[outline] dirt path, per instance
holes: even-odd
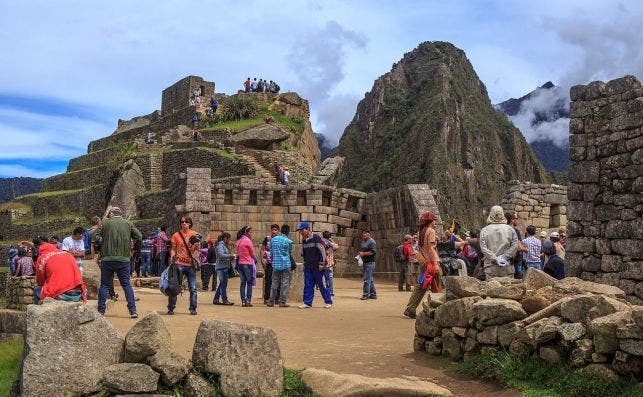
[[[376,377],[389,377],[410,375],[428,379],[449,389],[457,396],[491,396],[514,397],[520,396],[519,392],[457,374],[444,359],[413,351],[414,321],[401,315],[410,293],[397,291],[397,286],[392,284],[376,283],[378,290],[378,300],[361,301],[361,282],[353,279],[336,279],[335,304],[331,310],[321,308],[322,302],[317,292],[313,309],[300,310],[294,304],[289,308],[267,308],[261,303],[261,279],[255,289],[252,309],[239,307],[239,278],[234,278],[229,283],[229,295],[236,305],[229,307],[211,305],[213,293],[199,291],[198,316],[189,316],[188,311],[188,293],[179,298],[175,316],[163,316],[172,336],[172,349],[189,358],[199,324],[204,319],[217,319],[269,327],[276,332],[286,367],[294,368],[312,367]],[[140,300],[137,304],[141,317],[154,310],[165,314],[167,299],[156,290],[137,289],[136,293]],[[124,334],[136,321],[128,318],[122,291],[116,288],[121,297],[118,302],[108,305],[106,318]]]

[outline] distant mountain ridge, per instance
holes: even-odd
[[[522,135],[505,116],[494,110],[486,90],[463,51],[446,42],[424,42],[393,65],[393,69],[376,80],[371,90],[358,105],[356,114],[342,135],[337,152],[346,158],[345,170],[341,185],[368,192],[411,183],[427,183],[438,192],[437,200],[444,220],[457,217],[469,224],[480,225],[483,219],[483,210],[499,203],[508,181],[515,179],[537,182],[548,182],[549,178]]]
[[[0,178],[0,203],[4,203],[9,201],[18,196],[39,192],[42,188],[42,179],[27,177],[14,177],[10,178]]]
[[[550,130],[548,126],[560,128],[559,124],[569,118],[569,109],[565,92],[555,93],[551,90],[562,90],[550,81],[525,95],[520,98],[511,98],[494,106],[499,111],[507,115],[526,137],[532,149],[547,171],[566,171],[569,166],[568,154],[569,150],[568,140],[558,136],[556,142],[549,134],[555,133],[554,128]],[[529,134],[534,130],[539,130],[540,134]]]

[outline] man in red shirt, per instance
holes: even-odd
[[[56,245],[47,242],[43,242],[38,246],[39,254],[36,264],[36,278],[37,286],[34,290],[34,304],[38,304],[47,297],[65,301],[81,301],[86,302],[86,288],[75,259],[70,253],[58,249]]]

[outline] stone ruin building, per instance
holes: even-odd
[[[568,197],[569,201],[568,243],[566,258],[567,274],[580,277],[586,280],[617,286],[626,292],[628,301],[643,305],[643,89],[640,82],[632,75],[605,83],[598,81],[585,86],[576,86],[571,88],[570,156],[572,163],[569,173]]]
[[[567,186],[551,184],[541,184],[528,182],[514,181],[510,181],[502,200],[501,205],[505,211],[512,211],[518,214],[519,218],[518,226],[522,231],[524,237],[525,227],[531,224],[535,226],[538,231],[544,230],[549,232],[556,231],[562,226],[567,226]]]

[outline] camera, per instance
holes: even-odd
[[[192,236],[191,236],[189,240],[190,244],[196,244],[200,243],[203,237],[198,233]]]

